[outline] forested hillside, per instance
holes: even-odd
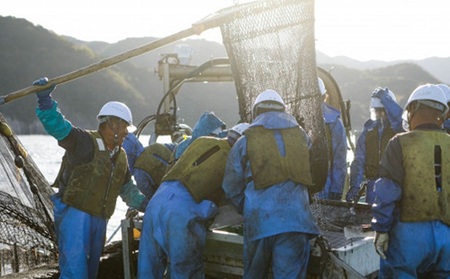
[[[54,77],[70,72],[100,60],[100,56],[88,48],[76,45],[39,26],[35,26],[25,20],[8,17],[4,18],[0,17],[0,85],[1,95],[29,86],[35,80],[43,76]],[[145,84],[149,91],[156,91],[151,89],[157,83],[151,83],[148,77],[154,75],[147,69],[137,67],[131,64],[127,64],[105,70],[57,87],[53,95],[68,118],[76,125],[83,125],[89,128],[96,128],[95,116],[102,103],[112,99],[125,101],[138,111],[143,111],[148,100],[155,99],[148,95],[144,95],[135,84]],[[33,94],[2,106],[1,111],[8,120],[12,122],[17,131],[23,133],[34,133],[40,130],[35,114],[36,98]],[[130,81],[130,77],[139,82],[133,84]],[[122,67],[128,70],[123,71]],[[121,73],[126,72],[127,76]]]
[[[43,76],[56,77],[97,62],[103,59],[129,50],[155,40],[155,38],[132,38],[113,44],[101,42],[83,42],[75,38],[61,37],[40,26],[35,26],[26,20],[9,17],[0,17],[0,95],[5,95],[28,86],[35,80]],[[108,100],[116,100],[126,102],[133,111],[135,125],[147,115],[154,114],[163,94],[162,83],[154,70],[162,54],[172,53],[175,43],[116,65],[107,69],[58,86],[53,94],[65,116],[77,126],[92,129],[96,128],[95,116],[102,105]],[[435,83],[440,82],[416,64],[405,63],[367,70],[360,70],[339,65],[325,59],[318,53],[319,66],[331,71],[339,85],[344,99],[350,99],[352,104],[351,113],[353,128],[360,129],[369,114],[368,109],[371,91],[377,86],[387,86],[395,93],[401,105],[405,103],[407,97],[417,85],[428,82]],[[178,113],[181,121],[193,126],[202,112],[213,111],[231,127],[238,119],[238,110],[234,84],[229,82],[213,84],[187,84],[183,86],[177,99]],[[43,133],[42,128],[35,115],[36,99],[34,94],[4,105],[0,108],[0,112],[8,119],[17,133]],[[210,59],[226,56],[225,48],[220,44],[193,37],[183,42],[193,47],[192,65],[199,65]]]

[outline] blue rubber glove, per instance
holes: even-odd
[[[52,108],[53,107],[53,103],[51,98],[51,94],[55,88],[57,86],[55,85],[50,86],[50,87],[40,91],[36,92],[38,99],[39,108],[42,110],[48,110]],[[33,82],[33,85],[43,86],[47,84],[48,83],[48,79],[47,77],[43,77]]]
[[[55,85],[50,86],[50,87],[43,90],[37,92],[38,97],[45,97],[50,96],[54,89],[55,89],[56,85]],[[48,82],[48,78],[47,77],[43,77],[33,82],[33,85],[46,86]]]
[[[382,97],[386,95],[388,95],[388,90],[387,88],[383,88],[379,87],[377,88],[372,92],[372,96],[371,97],[380,99],[380,101]]]

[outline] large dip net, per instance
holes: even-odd
[[[240,117],[242,121],[251,122],[251,106],[258,94],[266,89],[274,89],[282,96],[287,106],[287,111],[296,117],[298,121],[305,129],[311,138],[313,144],[312,151],[312,171],[316,186],[310,193],[318,192],[325,184],[328,168],[328,142],[322,112],[323,97],[319,92],[317,79],[318,75],[325,81],[334,106],[340,108],[342,102],[340,92],[334,92],[338,88],[329,74],[318,68],[316,64],[314,32],[314,0],[272,0],[270,1],[259,1],[224,9],[220,13],[224,14],[229,13],[232,19],[220,25],[224,44],[229,57],[238,97]],[[323,234],[332,247],[339,247],[349,242],[348,238],[344,237],[344,228],[350,226],[370,223],[370,214],[367,206],[357,206],[343,202],[320,200],[313,198],[311,206],[314,214]]]
[[[47,264],[56,260],[56,246],[53,225],[53,216],[50,198],[52,190],[48,183],[11,129],[2,115],[0,114],[0,238],[0,275],[20,272],[42,264]]]
[[[231,19],[221,24],[222,38],[228,54],[237,93],[241,121],[251,122],[252,105],[258,94],[267,89],[276,90],[283,98],[287,106],[287,112],[293,115],[309,134],[313,144],[311,152],[312,165],[311,170],[316,187],[310,191],[311,195],[321,190],[327,178],[328,162],[328,142],[322,112],[323,98],[318,89],[318,69],[316,63],[314,36],[314,0],[272,0],[254,2],[221,10],[218,15],[228,14]],[[345,202],[312,199],[311,208],[321,230],[321,236],[316,237],[312,249],[324,258],[318,258],[318,264],[313,263],[309,271],[313,275],[321,274],[323,266],[327,261],[327,255],[331,248],[337,248],[350,244],[352,239],[345,236],[345,230],[351,226],[369,222],[367,207],[353,205]],[[236,218],[238,225],[231,227],[232,232],[242,233],[242,220]],[[210,266],[216,264],[215,257],[208,257]],[[240,265],[232,262],[233,268]]]
[[[325,181],[327,172],[327,146],[321,106],[323,100],[318,90],[317,73],[314,37],[314,0],[274,0],[272,1],[259,1],[222,10],[222,14],[230,13],[231,19],[220,25],[224,44],[229,57],[237,91],[240,117],[242,121],[251,122],[251,106],[257,95],[266,89],[276,90],[283,98],[287,106],[287,111],[295,116],[311,137],[313,144],[313,166],[316,188],[321,188]]]

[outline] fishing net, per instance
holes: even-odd
[[[327,85],[329,95],[333,105],[338,108],[343,107],[339,88],[329,73],[317,67],[315,54],[314,31],[314,0],[273,0],[271,1],[260,1],[225,9],[220,13],[229,13],[233,19],[221,24],[222,37],[229,57],[238,97],[239,109],[240,116],[242,121],[251,122],[251,110],[252,104],[258,94],[266,89],[274,89],[282,96],[287,106],[287,112],[294,115],[310,136],[313,144],[312,149],[312,171],[316,186],[310,193],[319,191],[326,181],[328,169],[328,150],[327,137],[322,112],[323,97],[319,92],[317,78],[321,77]],[[311,208],[324,238],[333,248],[348,244],[351,240],[346,237],[344,232],[346,227],[371,223],[367,208],[356,207],[356,215],[350,211],[350,205],[346,203],[320,200],[313,198]]]
[[[52,192],[51,188],[16,136],[12,132],[2,115],[0,114],[0,213],[0,256],[2,265],[0,269],[0,275],[10,272],[17,272],[28,269],[33,266],[54,261],[56,248],[55,237],[53,227],[53,219],[51,202],[49,198]]]
[[[313,143],[312,152],[312,168],[316,186],[313,192],[319,190],[325,182],[327,174],[328,159],[326,137],[321,108],[323,99],[318,89],[314,36],[314,0],[274,0],[254,2],[225,9],[218,13],[229,14],[232,19],[220,25],[223,41],[227,51],[235,81],[238,98],[240,116],[242,121],[251,122],[251,106],[257,95],[266,89],[276,90],[283,98],[287,106],[287,112],[295,116],[311,137]]]

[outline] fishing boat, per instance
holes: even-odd
[[[351,131],[348,102],[344,102],[337,83],[328,71],[317,67],[315,59],[314,34],[314,0],[266,0],[237,5],[224,9],[184,30],[173,35],[58,77],[49,79],[48,86],[65,83],[165,45],[214,27],[220,27],[228,57],[207,61],[198,67],[184,63],[180,53],[167,54],[158,62],[158,73],[163,83],[164,93],[156,112],[142,120],[137,127],[137,137],[150,124],[154,124],[151,141],[157,141],[158,137],[174,134],[178,126],[176,98],[181,86],[188,82],[231,82],[235,83],[239,117],[242,122],[251,122],[251,105],[258,94],[269,87],[281,93],[289,113],[295,116],[310,136],[313,144],[312,151],[315,170],[321,173],[322,180],[315,183],[320,186],[325,183],[328,165],[328,150],[321,108],[323,100],[318,90],[317,78],[321,77],[326,85],[330,104],[340,109],[349,138]],[[29,278],[56,278],[58,274],[57,267],[57,251],[50,197],[53,191],[4,118],[0,117],[1,136],[0,149],[2,153],[0,175],[2,182],[0,190],[1,204],[0,237],[2,268],[7,267],[11,277],[23,273],[33,274]],[[311,241],[312,248],[308,274],[311,278],[376,278],[379,260],[373,246],[368,204],[321,200],[313,200],[311,206],[322,233]],[[243,274],[242,251],[242,217],[230,206],[224,206],[209,228],[206,247],[204,252],[205,272],[208,278],[240,278]],[[100,265],[99,278],[134,278],[136,274],[136,258],[139,239],[134,232],[143,225],[139,216],[122,220],[121,227],[122,241],[110,243],[105,249]],[[35,92],[43,87],[31,86],[0,98],[0,104],[4,104]],[[348,145],[353,148],[351,140]]]
[[[373,239],[374,235],[370,228],[371,215],[370,206],[364,203],[313,199],[312,209],[321,230],[321,235],[310,241],[312,249],[309,270],[309,278],[376,278],[379,266],[379,257],[374,250]],[[241,278],[243,274],[243,238],[242,233],[243,219],[230,204],[219,208],[219,213],[209,227],[206,246],[204,252],[205,274],[211,278]],[[226,58],[210,60],[199,66],[193,66],[179,63],[178,53],[165,54],[158,63],[158,73],[163,83],[171,86],[167,87],[159,107],[163,108],[167,96],[171,93],[173,100],[183,84],[189,82],[234,82],[230,61]],[[135,219],[123,219],[121,225],[124,278],[134,278],[136,273],[136,266],[139,238],[135,238],[135,230],[143,228],[141,218]],[[328,103],[340,109],[348,137],[353,139],[349,119],[349,103],[343,100],[337,83],[330,73],[323,68],[317,67],[318,76],[325,82],[329,96]],[[169,120],[176,117],[169,112],[159,112],[140,121],[136,132],[138,137],[149,123],[155,123],[155,134],[151,137],[150,142],[156,140],[158,135],[169,134],[173,132],[174,123]],[[176,111],[176,101],[172,100],[168,106],[171,112]],[[349,149],[354,151],[354,144],[349,142]],[[158,134],[156,127],[160,129]]]

